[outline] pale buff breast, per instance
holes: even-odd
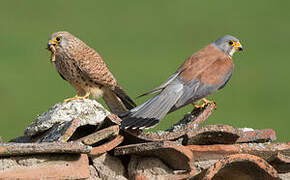
[[[70,83],[77,92],[78,95],[82,96],[86,94],[88,92],[95,98],[99,98],[103,96],[105,88],[101,85],[95,83],[83,74],[74,61],[68,58],[65,59],[67,60],[63,60],[63,58],[61,55],[57,55],[56,58],[55,65],[58,72],[64,79]]]

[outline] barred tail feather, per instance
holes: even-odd
[[[157,95],[147,101],[143,104],[129,111],[129,113],[126,113],[121,125],[121,128],[130,128],[134,129],[138,128],[142,129],[143,128],[148,128],[152,127],[158,123],[168,112],[172,107],[176,103],[183,93],[183,85],[177,80],[175,80],[175,81],[171,83]]]

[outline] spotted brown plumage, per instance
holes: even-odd
[[[87,98],[90,94],[95,98],[103,97],[104,101],[112,112],[116,114],[119,114],[131,109],[136,106],[134,102],[131,99],[123,90],[118,84],[116,80],[112,74],[108,69],[106,65],[100,56],[95,50],[91,48],[82,41],[71,34],[67,32],[59,32],[52,34],[48,44],[48,49],[52,52],[51,61],[55,63],[55,66],[57,71],[63,79],[67,81],[73,86],[77,93],[75,97],[66,99],[65,101],[69,101],[74,99]]]
[[[134,108],[120,116],[123,120],[121,126],[123,128],[150,128],[157,124],[165,115],[178,109],[208,96],[213,92],[223,88],[230,79],[233,69],[233,65],[232,56],[236,50],[242,51],[242,47],[238,39],[232,36],[227,35],[218,39],[214,42],[197,52],[190,57],[179,67],[177,71],[158,87],[140,96],[142,96],[158,92],[159,93],[141,105]],[[205,104],[212,103],[204,98]]]

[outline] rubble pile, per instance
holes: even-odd
[[[200,124],[209,117],[214,107],[209,105],[201,109],[195,109],[168,130],[155,132],[145,132],[141,130],[126,130],[118,129],[121,121],[116,115],[110,113],[94,100],[85,99],[71,101],[67,103],[60,103],[53,106],[46,112],[36,118],[26,129],[23,136],[15,138],[6,143],[0,143],[0,179],[105,179],[109,180],[114,179],[158,180],[167,179],[219,180],[226,179],[247,180],[290,179],[290,143],[276,143],[275,133],[272,129],[256,130],[249,128],[236,128],[226,125],[215,125],[201,126]]]

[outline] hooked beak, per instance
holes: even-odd
[[[52,45],[56,45],[56,42],[52,40],[49,40],[48,44],[49,46]]]
[[[55,62],[56,60],[56,49],[57,43],[55,41],[51,40],[50,40],[49,41],[46,48],[47,50],[51,51],[51,59],[50,57],[51,62]]]
[[[56,46],[57,45],[55,41],[51,40],[49,40],[49,41],[46,48],[47,50],[51,50],[51,46]]]
[[[241,44],[239,43],[241,42],[237,42],[234,46],[234,50],[235,49],[239,51],[243,51],[243,48]]]

